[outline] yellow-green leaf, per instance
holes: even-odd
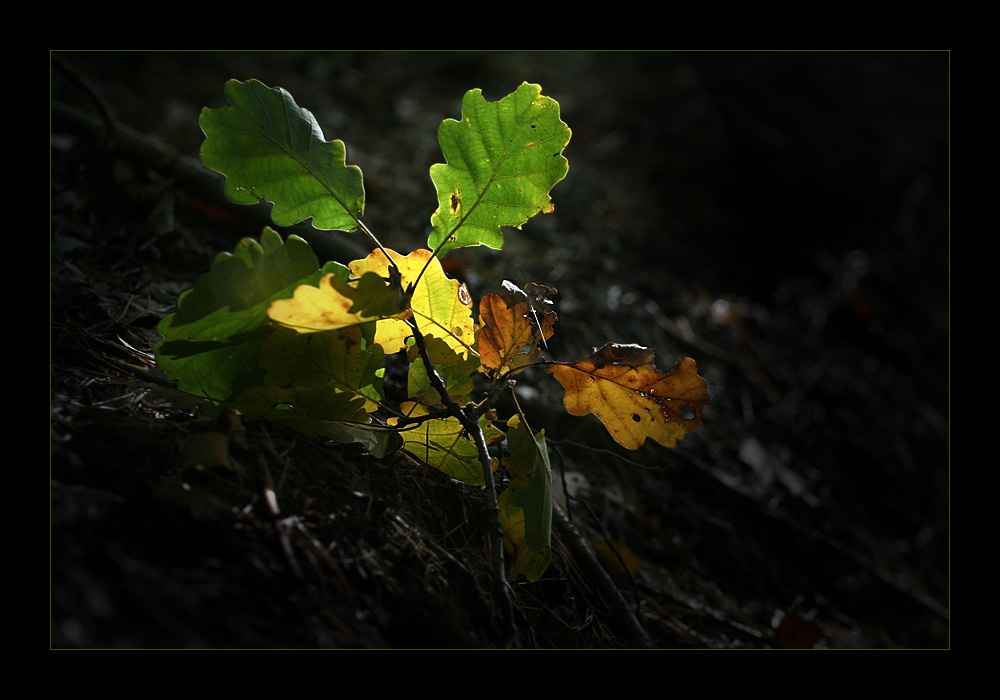
[[[300,334],[290,329],[278,328],[263,343],[260,364],[266,370],[264,386],[287,388],[320,388],[333,393],[345,394],[352,408],[349,414],[334,417],[325,412],[326,418],[359,422],[365,420],[364,414],[376,410],[382,398],[383,354],[380,348],[366,344],[359,326],[353,326],[342,329],[318,333]]]
[[[347,281],[334,274],[328,274],[321,278],[318,287],[303,284],[297,287],[292,298],[275,300],[268,309],[268,316],[277,323],[301,333],[312,333],[338,329],[384,318],[408,317],[409,311],[398,309],[400,295],[385,279],[374,273],[365,273],[358,279]]]
[[[410,301],[410,308],[417,326],[425,338],[433,362],[462,362],[474,353],[475,327],[471,314],[472,304],[471,298],[465,286],[446,276],[439,260],[429,250],[416,250],[404,256],[389,249],[388,254],[400,272],[402,289],[407,290],[415,283]],[[375,342],[382,346],[388,355],[406,348],[406,340],[413,332],[407,323],[399,319],[388,318],[377,322]],[[366,273],[372,273],[389,280],[389,261],[381,250],[376,250],[364,259],[352,262],[349,266],[353,277],[361,277]]]
[[[427,419],[411,428],[404,427],[400,432],[406,450],[419,460],[451,477],[473,485],[484,486],[485,480],[475,443],[464,435],[464,428],[456,417]],[[487,444],[500,440],[505,436],[484,417],[479,420]],[[400,408],[410,417],[420,417],[428,414],[426,406],[406,401]],[[390,418],[389,425],[396,425],[399,421]]]

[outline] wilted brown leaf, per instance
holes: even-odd
[[[593,413],[602,421],[614,439],[626,448],[637,450],[649,436],[664,446],[673,447],[686,433],[699,428],[702,409],[710,400],[705,380],[698,375],[696,362],[690,358],[680,358],[671,371],[664,373],[655,368],[653,350],[636,345],[608,344],[577,363],[549,363],[548,370],[565,388],[564,404],[568,412],[574,415]]]
[[[482,326],[478,340],[478,347],[482,364],[488,370],[496,372],[523,366],[535,361],[540,354],[539,345],[552,336],[556,316],[554,312],[535,308],[532,304],[532,299],[555,291],[543,286],[531,283],[525,289],[537,295],[532,297],[506,282],[503,294],[486,294],[480,302],[480,318]]]

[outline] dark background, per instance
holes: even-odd
[[[159,613],[123,633],[124,601],[137,597],[143,609],[172,610],[170,593],[153,605],[128,589],[126,558],[106,551],[121,533],[112,505],[82,516],[76,488],[96,488],[110,504],[141,499],[95,465],[128,458],[100,421],[92,371],[79,354],[80,337],[122,340],[123,327],[151,329],[183,288],[209,269],[211,257],[260,227],[212,217],[164,168],[151,167],[65,124],[56,113],[63,102],[95,115],[95,95],[109,105],[118,121],[195,159],[201,142],[197,112],[224,104],[223,84],[230,77],[281,86],[315,114],[327,138],[346,142],[348,162],[362,167],[367,194],[366,223],[388,247],[404,252],[423,246],[436,197],[427,169],[441,158],[435,134],[442,118],[459,118],[463,93],[478,86],[494,102],[525,81],[540,83],[574,133],[568,146],[569,174],[552,192],[556,210],[506,234],[505,250],[458,250],[449,264],[479,298],[506,279],[557,286],[560,320],[551,350],[555,359],[576,360],[608,341],[654,346],[664,371],[680,355],[694,356],[713,393],[701,427],[673,451],[650,444],[632,454],[607,441],[597,421],[567,417],[550,377],[527,377],[520,385],[529,416],[556,441],[554,463],[591,484],[574,512],[596,536],[626,543],[641,559],[640,573],[626,585],[657,646],[949,646],[949,482],[949,53],[926,52],[57,52],[53,72],[53,270],[54,542],[83,519],[96,534],[53,554],[53,644],[57,646],[490,646],[494,637],[394,635],[414,622],[388,613],[376,642],[328,638],[305,623],[300,638],[208,632],[194,622],[175,634],[163,631]],[[629,646],[614,634],[562,637],[553,621],[518,641],[523,646]],[[130,324],[107,308],[123,297],[153,300]],[[543,583],[517,589],[543,609],[554,610]],[[152,215],[172,191],[170,227]],[[787,631],[792,619],[807,633],[796,642]],[[167,566],[155,555],[142,555],[149,566]],[[96,589],[108,600],[95,612]]]

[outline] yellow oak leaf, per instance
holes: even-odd
[[[272,302],[268,309],[268,316],[277,323],[301,333],[313,333],[339,329],[379,319],[409,316],[407,310],[398,308],[399,292],[377,274],[364,274],[349,282],[331,272],[320,279],[319,286],[301,285],[296,288],[291,299],[283,299]]]
[[[409,306],[417,327],[425,337],[432,361],[436,363],[463,362],[474,352],[475,326],[471,315],[472,301],[465,285],[447,277],[439,260],[430,251],[421,249],[404,256],[391,250],[386,251],[400,272],[402,289],[410,293]],[[409,325],[401,319],[387,318],[377,322],[375,340],[388,355],[406,348],[406,339],[413,334]],[[391,276],[389,261],[381,250],[376,250],[363,259],[350,263],[351,277],[361,277],[368,272],[387,279]]]
[[[702,408],[710,403],[706,380],[698,375],[697,363],[691,358],[680,358],[669,372],[663,373],[656,369],[653,350],[636,345],[622,345],[609,343],[577,363],[549,363],[548,369],[565,389],[564,404],[568,412],[574,415],[593,413],[602,421],[613,438],[627,449],[638,449],[649,437],[667,447],[673,447],[686,433],[699,428]]]

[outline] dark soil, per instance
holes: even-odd
[[[941,52],[837,53],[320,53],[69,52],[53,54],[51,237],[51,646],[58,648],[486,648],[511,644],[520,648],[949,647],[949,54]],[[654,347],[662,370],[684,355],[695,358],[713,393],[700,427],[672,451],[651,443],[633,453],[616,446],[596,419],[566,415],[557,383],[543,373],[522,376],[519,397],[534,427],[547,429],[556,479],[580,486],[571,497],[559,492],[575,531],[556,529],[552,566],[539,582],[513,582],[515,635],[509,641],[492,595],[483,493],[450,481],[400,451],[379,460],[355,447],[332,446],[234,415],[161,385],[151,355],[156,325],[221,252],[261,230],[262,221],[223,204],[176,160],[135,148],[121,130],[103,129],[101,105],[119,124],[195,163],[200,143],[199,110],[224,104],[223,83],[252,78],[288,89],[365,172],[366,222],[388,246],[404,252],[423,247],[436,197],[427,169],[441,158],[435,135],[441,119],[459,117],[462,94],[477,86],[496,101],[525,81],[541,83],[572,129],[569,176],[552,191],[557,210],[505,235],[505,250],[469,249],[452,254],[449,267],[479,297],[508,280],[556,286],[559,318],[551,356],[571,361],[610,341]],[[604,558],[618,593],[611,595],[578,547],[582,540],[639,562],[631,575],[613,553]],[[229,450],[216,466],[187,461],[191,446],[207,439]],[[320,250],[342,258],[367,253],[360,238],[344,236]],[[97,128],[66,115],[65,105],[81,110]],[[277,495],[277,513],[263,496],[271,487]]]

